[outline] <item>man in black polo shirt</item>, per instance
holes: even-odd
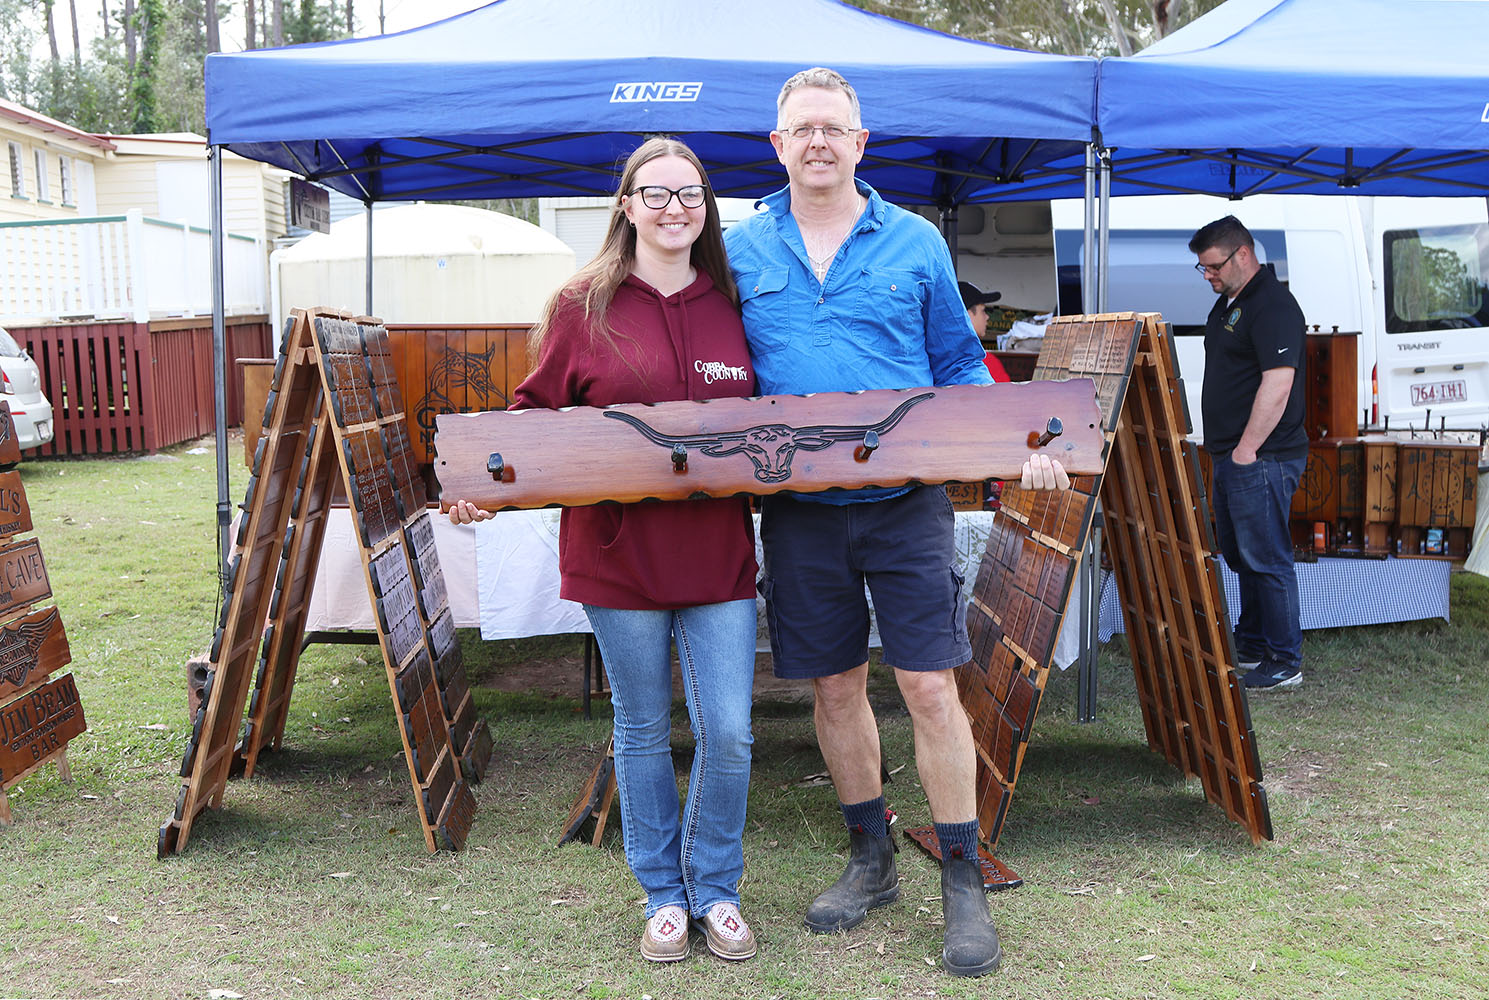
[[[1242,682],[1251,689],[1286,689],[1301,684],[1301,637],[1298,594],[1288,522],[1292,498],[1306,464],[1308,445],[1304,424],[1304,316],[1292,295],[1256,257],[1253,237],[1240,221],[1231,215],[1202,227],[1187,244],[1199,261],[1195,266],[1220,296],[1207,319],[1202,403],[1204,446],[1213,458],[1212,498],[1220,550],[1240,581],[1241,611],[1234,633],[1238,666],[1248,668]]]

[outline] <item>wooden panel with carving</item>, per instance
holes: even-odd
[[[1185,439],[1189,425],[1171,342],[1158,316],[1112,315],[1062,317],[1047,328],[1036,379],[1088,376],[1095,380],[1109,450],[1103,475],[1073,477],[1071,492],[1061,495],[1007,489],[974,588],[967,615],[974,660],[957,671],[960,693],[971,718],[978,755],[978,814],[981,835],[994,847],[1000,837],[1049,670],[1053,646],[1069,595],[1074,561],[1084,547],[1097,495],[1106,511],[1106,551],[1115,567],[1129,632],[1129,640],[1149,744],[1188,773],[1200,776],[1206,795],[1259,840],[1272,834],[1244,692],[1237,681],[1217,569],[1197,449]]]
[[[444,496],[463,498],[491,510],[712,496],[956,482],[1017,478],[1023,462],[1036,446],[1078,473],[1100,472],[1104,444],[1091,383],[1078,378],[1064,382],[1010,383],[836,393],[448,415],[439,417],[437,473]],[[1039,440],[1053,424],[1059,435]]]
[[[981,835],[995,848],[1002,831],[1050,667],[1054,646],[1070,593],[1076,560],[1085,546],[1102,478],[1100,465],[1090,474],[1072,476],[1072,490],[1062,493],[1024,491],[1012,483],[1006,484],[973,589],[967,620],[974,658],[957,671],[959,691],[971,718],[977,751],[977,810]],[[1048,325],[1034,376],[1036,380],[1092,379],[1100,409],[1103,465],[1108,464],[1111,436],[1123,397],[1140,324],[1131,314],[1062,318]]]

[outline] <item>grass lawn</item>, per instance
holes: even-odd
[[[149,458],[26,461],[20,467],[69,641],[89,730],[71,744],[72,783],[47,766],[10,793],[16,823],[0,833],[0,997],[567,997],[1414,998],[1483,998],[1489,986],[1489,748],[1489,578],[1453,576],[1452,620],[1307,633],[1304,687],[1251,699],[1277,840],[1257,846],[1146,746],[1123,639],[1103,647],[1098,722],[1076,723],[1074,675],[1052,677],[998,854],[1027,884],[991,898],[1006,954],[998,976],[961,982],[939,972],[939,883],[933,862],[902,837],[902,899],[845,936],[814,937],[800,925],[806,901],[840,871],[846,839],[830,786],[801,781],[822,768],[806,703],[781,697],[759,700],[742,900],[761,943],[757,959],[728,966],[697,945],[690,961],[657,968],[637,955],[642,909],[613,824],[601,848],[553,845],[570,804],[609,736],[608,706],[583,721],[576,697],[501,691],[491,682],[516,661],[572,653],[574,638],[467,645],[467,668],[497,745],[466,851],[426,854],[376,647],[315,646],[303,657],[282,752],[264,755],[255,778],[229,784],[224,809],[200,817],[182,856],[156,861],[156,831],[172,814],[188,734],[183,663],[208,643],[217,613],[213,453],[177,449]],[[893,806],[909,826],[929,821],[913,764],[908,720],[881,670],[875,685]],[[236,497],[245,482],[238,450],[231,456]],[[679,705],[677,742],[691,741]]]

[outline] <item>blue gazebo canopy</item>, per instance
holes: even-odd
[[[784,174],[763,136],[775,125],[775,100],[781,84],[797,70],[822,64],[841,71],[859,92],[872,142],[859,174],[895,201],[952,206],[988,185],[1020,185],[1050,159],[1077,154],[1090,139],[1097,63],[1090,59],[1027,52],[956,38],[824,0],[501,0],[463,15],[391,36],[209,56],[206,67],[208,140],[245,156],[284,167],[366,201],[608,194],[618,162],[648,133],[682,134],[703,160],[720,195],[760,195],[784,183]]]

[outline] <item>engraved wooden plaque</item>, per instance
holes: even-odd
[[[58,607],[48,607],[31,613],[6,624],[0,630],[0,702],[33,685],[70,661],[70,652]]]
[[[67,674],[0,707],[0,787],[7,787],[65,750],[67,742],[87,729],[82,708],[72,674]]]
[[[51,590],[38,542],[34,539],[28,539],[22,542],[0,548],[0,617],[51,596]]]
[[[0,473],[0,538],[30,531],[33,527],[28,503],[19,472],[12,471]]]
[[[1039,447],[1073,474],[1100,474],[1105,446],[1093,380],[1077,378],[1062,382],[961,386],[590,407],[440,415],[436,470],[444,497],[465,499],[491,510],[773,493],[1015,479],[1041,433],[1057,418],[1063,431]]]
[[[21,454],[15,429],[8,402],[0,399],[0,466],[9,466],[18,463],[21,458]]]

